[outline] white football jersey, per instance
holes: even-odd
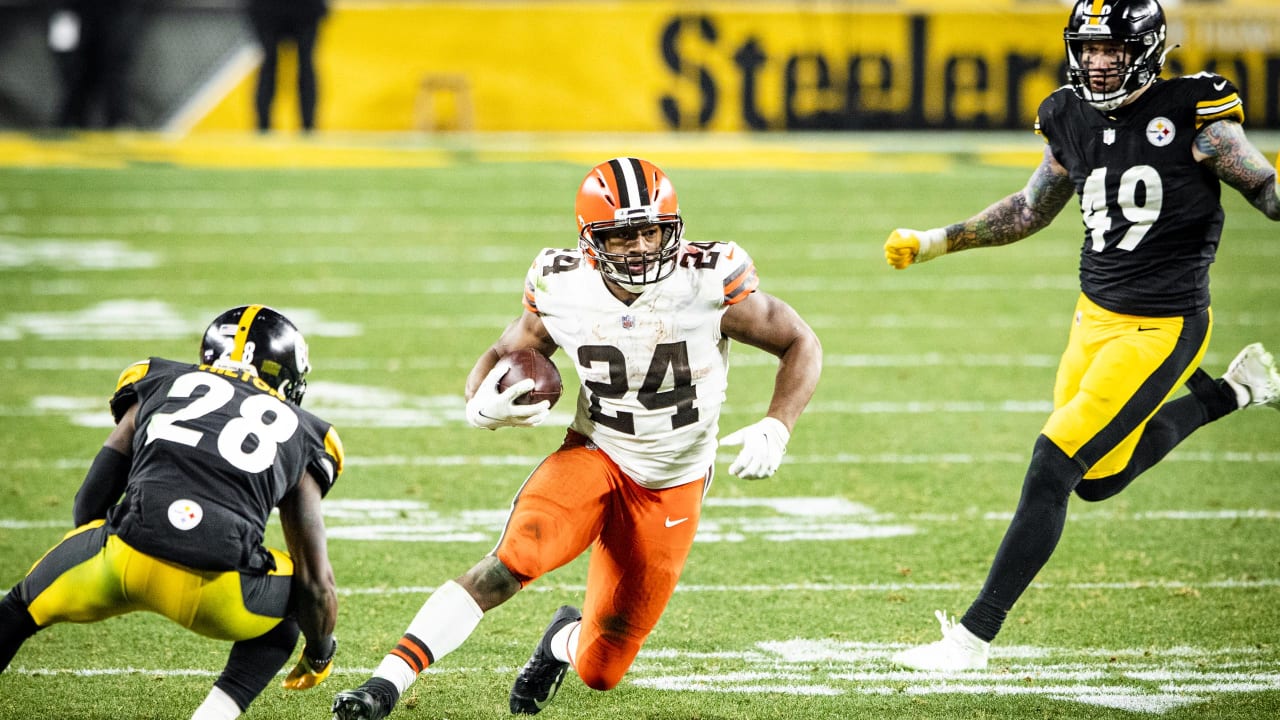
[[[580,384],[576,415],[571,427],[607,453],[632,480],[649,489],[661,489],[695,481],[707,475],[716,457],[719,412],[726,396],[729,341],[720,332],[720,319],[728,306],[748,297],[759,285],[753,261],[736,243],[683,243],[674,274],[646,288],[630,306],[610,294],[601,275],[579,250],[546,249],[536,258],[526,277],[525,308],[539,315],[550,334],[574,365]]]

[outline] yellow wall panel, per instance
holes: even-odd
[[[318,127],[335,130],[402,130],[469,127],[481,131],[735,131],[920,127],[943,128],[1030,127],[1039,101],[1063,82],[1061,34],[1068,10],[1056,4],[977,3],[955,0],[940,9],[822,3],[601,2],[350,4],[336,7],[322,28],[317,61],[322,82]],[[1251,124],[1280,126],[1280,7],[1171,7],[1170,44],[1185,43],[1171,55],[1166,76],[1216,67],[1244,90]],[[198,130],[251,128],[252,75],[243,79],[198,125]],[[276,115],[281,126],[296,127],[291,69],[280,78]],[[461,77],[467,90],[423,93],[422,82],[431,75],[446,83]]]

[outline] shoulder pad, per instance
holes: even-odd
[[[1179,78],[1189,88],[1188,96],[1195,102],[1195,126],[1197,130],[1207,125],[1220,120],[1233,120],[1242,124],[1245,118],[1242,101],[1235,85],[1223,76],[1208,72],[1202,72]]]
[[[116,392],[127,386],[135,383],[144,378],[150,369],[150,360],[142,360],[134,363],[122,371],[117,381],[116,388]]]
[[[138,402],[138,394],[135,385],[147,375],[151,368],[151,359],[137,362],[127,367],[118,378],[115,391],[109,400],[108,404],[113,416],[114,421],[118,423],[131,406]]]
[[[345,451],[340,438],[335,428],[329,426],[323,439],[324,453],[317,456],[316,460],[311,464],[311,471],[313,475],[321,485],[322,495],[326,495],[336,482],[343,470],[345,462]]]
[[[545,248],[535,258],[525,278],[523,304],[529,312],[538,313],[536,298],[537,291],[547,289],[550,280],[561,273],[572,272],[590,262],[578,248],[568,249]]]
[[[679,261],[680,266],[719,274],[722,284],[724,305],[731,305],[741,301],[757,289],[759,282],[754,263],[748,253],[734,242],[685,242]]]

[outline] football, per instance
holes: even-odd
[[[512,352],[499,360],[497,366],[508,368],[498,379],[498,390],[502,391],[526,378],[534,378],[535,388],[517,400],[517,404],[535,404],[546,399],[553,407],[560,397],[563,389],[561,377],[554,362],[536,350],[528,348]]]

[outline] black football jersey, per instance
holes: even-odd
[[[1164,317],[1194,314],[1210,306],[1208,268],[1213,263],[1223,224],[1219,181],[1212,172],[1193,159],[1192,146],[1201,128],[1224,118],[1244,122],[1243,108],[1235,87],[1221,76],[1204,73],[1155,82],[1136,101],[1105,114],[1082,100],[1068,87],[1060,88],[1041,103],[1036,128],[1046,139],[1056,159],[1068,170],[1079,197],[1085,234],[1080,263],[1080,280],[1083,293],[1098,305],[1117,313]]]
[[[304,470],[309,470],[327,494],[343,468],[344,454],[337,432],[324,421],[286,400],[265,382],[244,371],[175,362],[155,357],[124,370],[110,405],[117,420],[136,402],[139,406],[131,469],[123,500],[108,512],[108,526],[128,544],[149,555],[201,570],[264,572],[274,566],[270,555],[262,544],[266,522],[278,502],[298,484]]]

